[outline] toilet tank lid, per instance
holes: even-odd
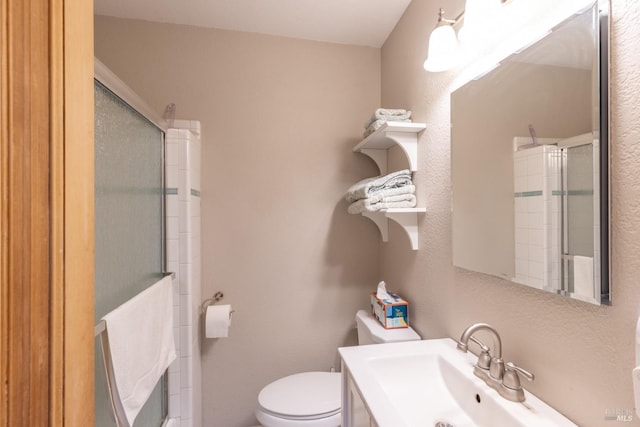
[[[373,317],[370,313],[364,310],[359,310],[356,315],[356,320],[359,327],[365,326],[370,333],[375,343],[384,343],[410,341],[414,341],[422,339],[417,333],[417,332],[410,327],[405,328],[385,329],[378,320]]]

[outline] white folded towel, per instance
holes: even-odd
[[[399,121],[404,121],[410,119],[412,113],[410,110],[402,109],[390,109],[378,108],[372,115],[365,123],[363,128],[367,129],[374,122],[378,120]]]
[[[397,197],[404,196],[415,193],[415,185],[406,185],[398,187],[390,188],[384,188],[371,192],[366,199],[359,199],[362,200],[367,200],[371,203],[374,203],[388,201],[398,201],[405,200],[400,198],[396,199],[390,199],[393,197]]]
[[[132,425],[138,413],[147,400],[159,379],[176,357],[173,330],[172,280],[170,274],[103,317],[108,335],[110,352],[117,390],[128,421]]]
[[[404,195],[384,197],[377,201],[373,202],[369,199],[360,199],[349,205],[348,209],[348,213],[353,214],[357,214],[365,212],[374,212],[382,209],[399,208],[411,208],[416,206],[416,197],[412,194],[404,194]]]
[[[387,175],[364,179],[353,185],[348,189],[345,198],[347,202],[352,203],[360,199],[364,199],[382,190],[385,190],[413,185],[411,178],[411,171],[407,169],[399,171],[393,172]],[[392,193],[386,193],[385,195],[403,194],[404,193],[401,189],[400,192]]]

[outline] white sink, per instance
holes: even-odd
[[[371,416],[379,427],[424,427],[439,426],[468,427],[475,426],[497,427],[576,426],[552,408],[525,390],[526,401],[522,403],[511,402],[505,399],[473,374],[473,366],[477,357],[457,350],[455,341],[448,339],[439,339],[339,348],[344,369],[351,377]]]

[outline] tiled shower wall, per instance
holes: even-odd
[[[181,427],[201,427],[201,363],[199,337],[199,315],[201,296],[201,270],[200,195],[201,155],[200,122],[196,121],[176,120],[173,127],[167,131],[166,138],[165,176],[167,228],[166,230],[167,264],[168,271],[175,272],[174,289],[174,333],[178,358],[170,367],[168,380],[169,398],[168,416],[178,421]]]
[[[538,147],[526,149],[514,152],[515,252],[515,281],[542,289],[554,290],[559,289],[560,271],[560,152],[556,146],[543,145]]]

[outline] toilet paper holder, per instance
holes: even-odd
[[[217,291],[213,296],[213,297],[205,299],[201,305],[201,313],[204,314],[206,313],[207,307],[216,303],[223,299],[224,295],[221,291]]]

